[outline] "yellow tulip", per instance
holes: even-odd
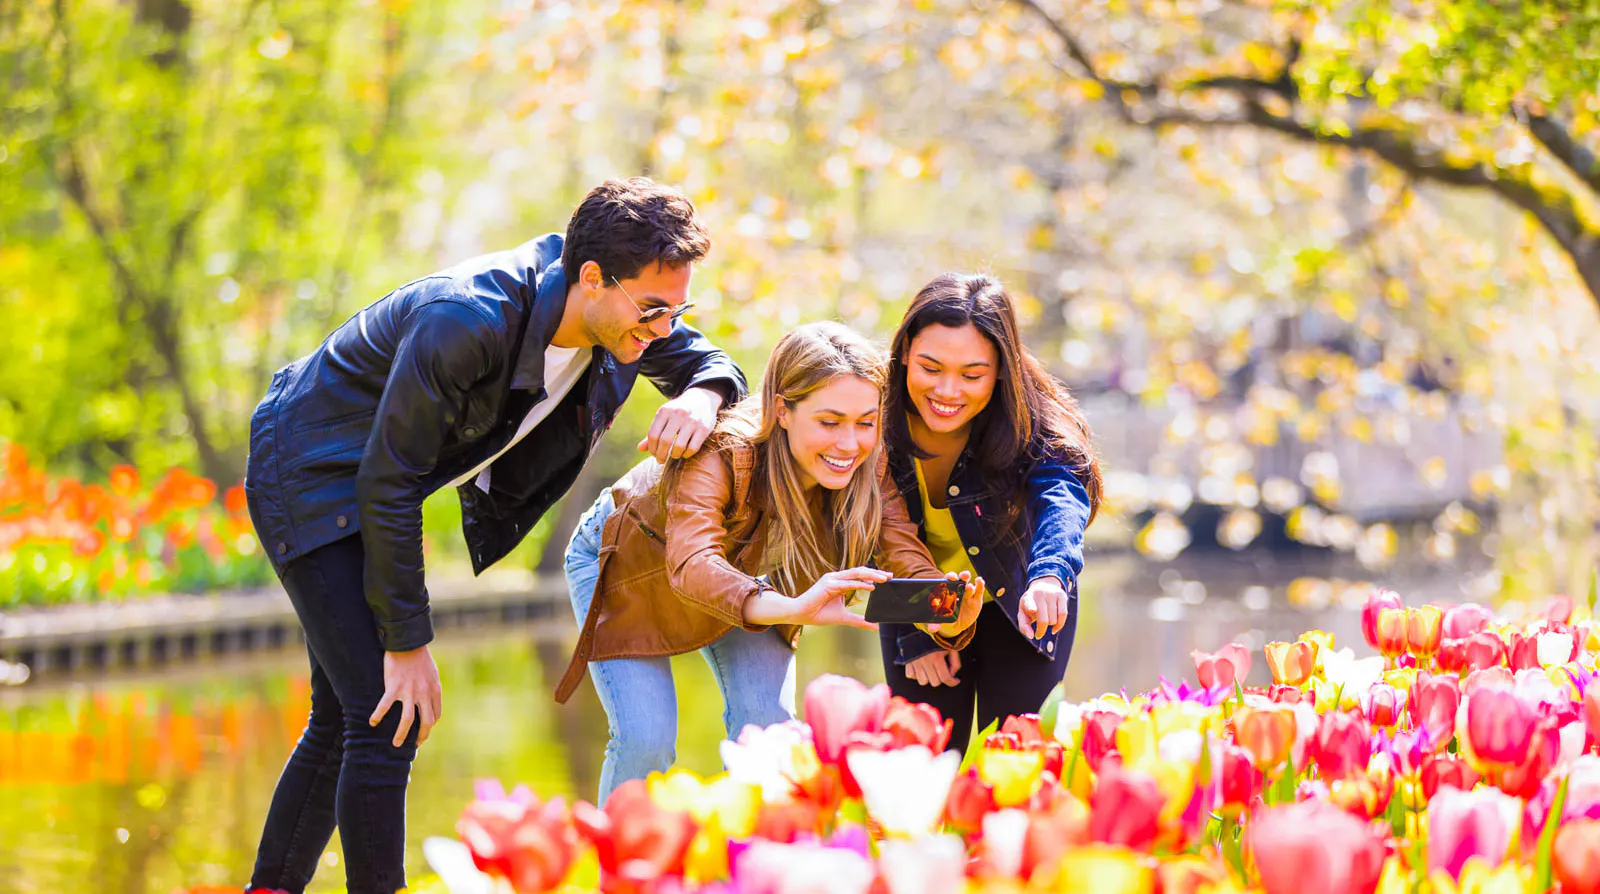
[[[1127,716],[1118,727],[1116,733],[1117,749],[1121,756],[1125,765],[1137,765],[1158,753],[1160,736],[1154,719],[1150,714],[1142,713]]]
[[[1459,882],[1455,881],[1443,869],[1438,869],[1428,875],[1428,883],[1435,894],[1532,894],[1537,887],[1532,866],[1509,861],[1491,869],[1481,858],[1475,856],[1468,859],[1462,869]]]
[[[1166,801],[1160,813],[1160,820],[1164,825],[1174,822],[1184,813],[1194,793],[1197,768],[1193,763],[1168,761],[1156,758],[1137,765],[1128,764],[1129,768],[1147,773],[1156,780],[1158,788]]]
[[[1378,885],[1373,894],[1412,894],[1410,883],[1410,874],[1397,856],[1390,856],[1385,861]]]
[[[1154,872],[1146,859],[1140,854],[1127,848],[1102,845],[1095,845],[1070,850],[1061,858],[1053,890],[1059,894],[1152,894],[1154,887]]]
[[[724,773],[705,780],[692,771],[676,768],[664,774],[652,774],[647,781],[650,798],[664,809],[688,812],[700,826],[711,828],[727,837],[745,837],[753,832],[761,800],[759,787],[732,779]]]
[[[1417,670],[1413,668],[1398,668],[1385,671],[1382,680],[1403,692],[1409,692],[1417,677]]]
[[[1324,656],[1334,649],[1335,635],[1330,632],[1319,630],[1310,630],[1303,633],[1297,638],[1301,641],[1309,642],[1317,645],[1314,670],[1321,673],[1324,667]]]
[[[1029,799],[1039,781],[1045,757],[1043,751],[1005,751],[985,747],[980,753],[977,761],[979,777],[993,787],[996,804],[1003,808],[1021,805]]]

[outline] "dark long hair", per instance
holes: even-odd
[[[912,440],[906,418],[914,410],[907,397],[907,365],[911,341],[929,325],[960,327],[970,323],[994,345],[999,359],[995,395],[973,421],[968,445],[979,472],[986,480],[1005,482],[1010,490],[1019,491],[1023,483],[1018,467],[1047,455],[1063,458],[1074,470],[1088,493],[1092,522],[1101,502],[1102,482],[1098,459],[1093,450],[1091,428],[1072,394],[1023,346],[1013,302],[1000,283],[990,276],[945,273],[930,281],[913,299],[892,341],[883,426],[889,451],[928,459]],[[1023,499],[1011,500],[1012,524],[1019,524]]]

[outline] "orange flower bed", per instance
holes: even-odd
[[[242,484],[220,493],[216,483],[174,466],[147,487],[139,471],[130,466],[114,466],[103,486],[51,475],[30,463],[25,450],[16,444],[0,445],[0,606],[124,598],[146,592],[197,592],[216,588],[258,586],[273,579],[247,514]]]

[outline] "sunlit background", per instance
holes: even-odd
[[[1511,601],[1593,593],[1600,513],[1600,137],[1600,11],[1551,2],[1440,0],[1408,6],[1335,0],[921,0],[615,0],[607,3],[89,0],[0,5],[0,631],[46,613],[271,583],[239,495],[249,416],[272,374],[358,309],[415,276],[558,229],[586,190],[606,177],[644,173],[686,190],[712,230],[713,253],[694,278],[694,321],[756,376],[777,335],[801,321],[834,317],[883,338],[921,283],[946,269],[996,273],[1024,308],[1027,343],[1079,396],[1096,431],[1109,492],[1086,561],[1083,624],[1068,681],[1077,696],[1187,673],[1187,650],[1321,624],[1351,642],[1348,606],[1380,581],[1421,599]],[[243,882],[273,779],[303,719],[305,662],[293,648],[270,656],[137,675],[28,680],[7,665],[0,713],[0,878],[24,891],[169,891],[181,884]],[[475,775],[495,774],[591,796],[605,725],[588,687],[562,712],[547,697],[573,631],[563,619],[513,633],[453,632],[440,649],[451,710],[417,767],[410,838],[448,832]],[[552,570],[578,513],[622,470],[660,397],[639,391],[570,497],[507,563]],[[692,656],[683,664],[684,762],[713,767],[720,711],[710,678]],[[831,669],[881,678],[874,642],[839,634],[808,639],[801,677]],[[453,494],[426,505],[430,574],[465,572]]]

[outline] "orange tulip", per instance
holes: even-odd
[[[1255,708],[1246,706],[1238,709],[1233,716],[1236,742],[1249,752],[1256,767],[1264,771],[1270,771],[1280,766],[1289,758],[1297,733],[1297,722],[1292,708]]]
[[[1443,611],[1436,606],[1429,605],[1406,610],[1406,643],[1408,651],[1415,655],[1422,657],[1430,656],[1438,650],[1442,636]]]
[[[1293,686],[1298,686],[1306,682],[1315,670],[1315,661],[1318,648],[1314,642],[1298,641],[1293,643],[1277,642],[1268,643],[1265,647],[1266,659],[1275,682]]]

